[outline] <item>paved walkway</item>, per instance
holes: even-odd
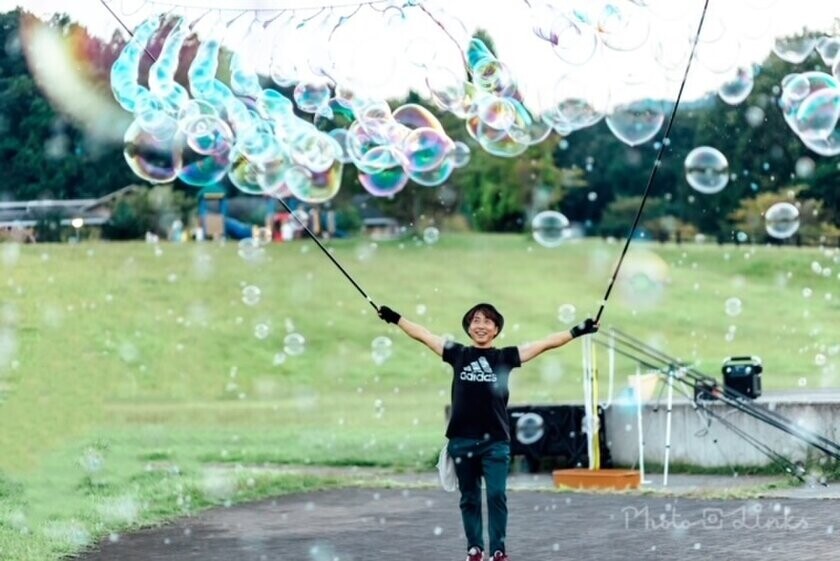
[[[593,494],[513,489],[509,494],[509,527],[508,552],[515,561],[550,561],[573,560],[621,561],[688,560],[744,561],[837,560],[840,552],[840,503],[832,500],[798,499],[712,500],[633,494]],[[294,495],[223,509],[215,509],[169,525],[105,541],[98,549],[80,557],[84,561],[393,561],[407,559],[463,560],[465,546],[462,535],[457,494],[429,488],[384,489],[355,488]],[[534,487],[521,478],[515,488]]]

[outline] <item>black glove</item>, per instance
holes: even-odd
[[[596,324],[592,318],[587,318],[585,321],[573,327],[570,331],[573,338],[581,337],[580,336],[597,332],[599,328],[599,324]]]
[[[397,325],[401,317],[401,315],[390,308],[386,306],[380,306],[378,313],[379,317],[387,323],[393,324]]]

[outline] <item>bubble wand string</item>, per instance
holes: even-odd
[[[277,198],[279,202],[298,223],[311,239],[316,243],[319,248],[340,271],[373,308],[378,314],[379,308],[370,297],[331,253],[326,248],[318,238],[302,220],[297,216],[283,199]],[[114,18],[126,31],[130,37],[135,36],[125,24],[107,5],[104,0],[99,0],[102,4]],[[156,58],[146,49],[144,49],[147,55],[156,63]]]
[[[660,167],[665,150],[669,144],[669,136],[691,67],[709,4],[709,0],[705,0],[702,12],[699,21],[696,34],[694,38],[686,67],[674,105],[671,112],[661,145],[658,151],[656,159],[652,168],[644,191],[643,196],[621,254],[605,294],[601,302],[599,310],[595,318],[595,322],[599,323],[627,252],[639,222],[653,183]]]

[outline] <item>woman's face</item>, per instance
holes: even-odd
[[[470,322],[468,330],[470,337],[478,347],[489,346],[498,334],[499,331],[498,327],[493,320],[485,316],[482,311],[478,311],[473,316]]]

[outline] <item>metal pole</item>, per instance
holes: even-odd
[[[585,413],[583,430],[586,432],[588,465],[589,470],[594,469],[594,457],[592,443],[592,430],[591,383],[591,357],[590,353],[591,349],[591,341],[589,337],[584,337],[582,342],[583,362],[583,380],[584,402]]]
[[[607,401],[603,409],[610,407],[613,398],[615,369],[615,342],[614,333],[611,332],[610,337],[610,345],[608,348],[608,369],[609,373],[608,384],[608,392]]]
[[[669,371],[667,378],[668,387],[666,421],[666,434],[665,453],[664,466],[663,487],[666,487],[668,482],[669,468],[671,437],[672,414],[673,392],[673,371]]]
[[[637,430],[640,473],[640,480],[643,485],[645,481],[644,446],[642,412],[641,378],[641,365],[637,364],[636,368],[635,381],[636,406],[637,414]]]

